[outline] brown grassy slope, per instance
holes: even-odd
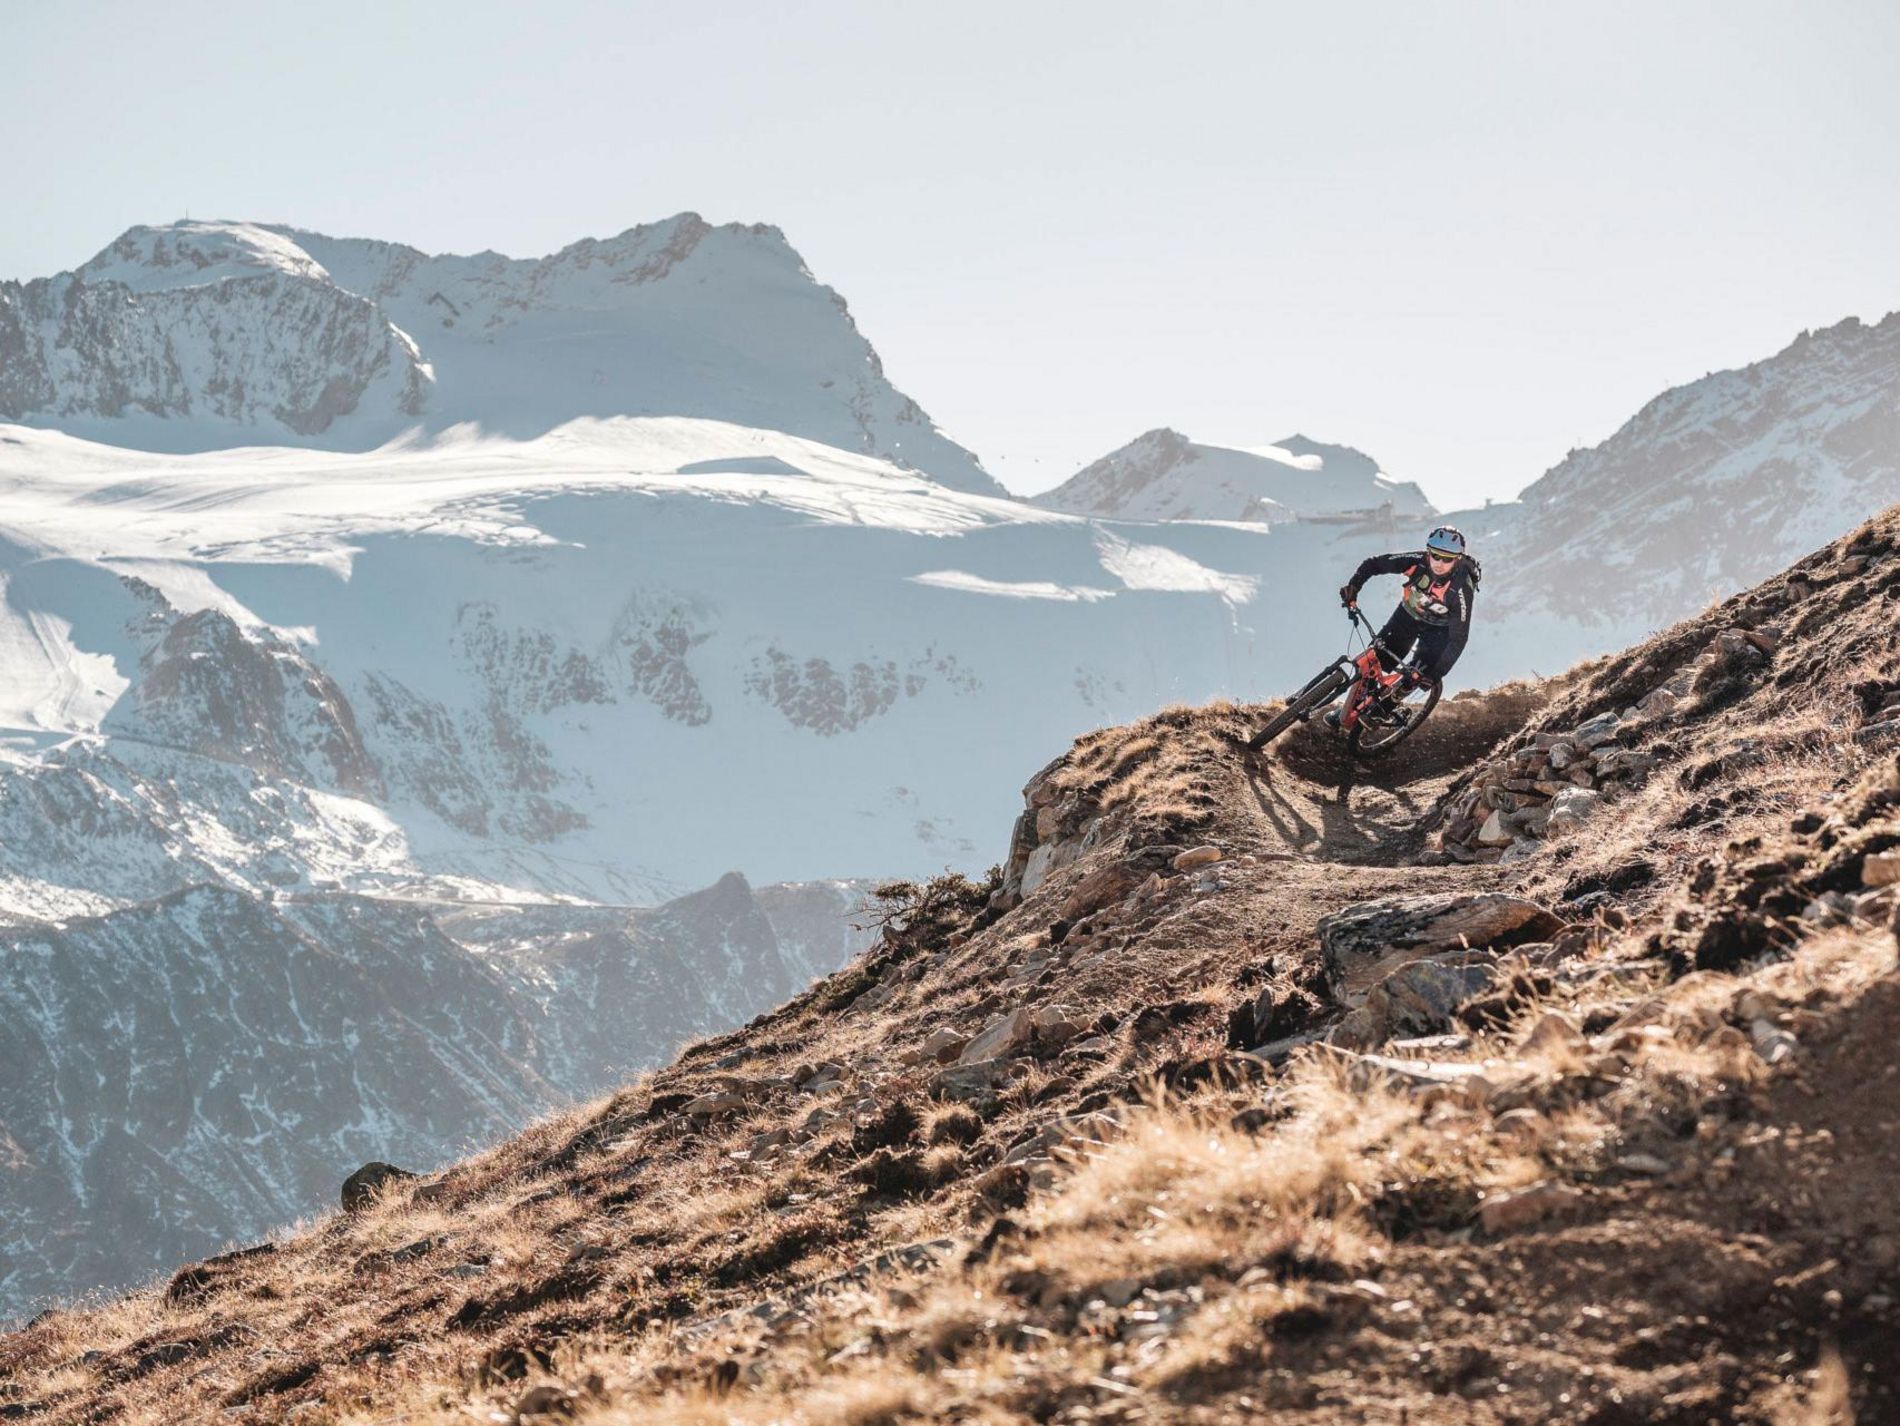
[[[690,1048],[672,1068],[361,1212],[97,1310],[63,1312],[0,1342],[0,1413],[56,1421],[531,1419],[536,1405],[606,1419],[1256,1419],[1266,1411],[1320,1421],[1766,1420],[1853,1393],[1869,1421],[1900,1409],[1866,1371],[1890,1336],[1900,1225],[1883,1189],[1900,1165],[1880,1095],[1896,1009],[1891,937],[1854,912],[1803,922],[1815,895],[1858,888],[1867,856],[1891,844],[1893,759],[1852,737],[1893,683],[1900,567],[1891,515],[1785,577],[1642,646],[1544,685],[1451,700],[1389,765],[1357,769],[1304,729],[1260,761],[1236,752],[1259,710],[1178,710],[1087,738],[1037,782],[1019,845],[1085,848],[1017,906],[967,883],[931,887],[863,961],[742,1031]],[[1467,1045],[1438,1054],[1481,1067],[1483,1084],[1419,1093],[1346,1055],[1302,1054],[1281,1072],[1227,1050],[1232,1012],[1260,1001],[1275,1035],[1322,1027],[1336,1013],[1312,974],[1316,920],[1354,900],[1434,891],[1519,890],[1559,909],[1606,891],[1559,959],[1525,964]],[[1785,625],[1774,660],[1704,694],[1644,736],[1663,761],[1648,781],[1527,862],[1487,867],[1412,865],[1443,799],[1495,743],[1630,702],[1739,621]],[[920,1054],[1021,1008],[1045,1012],[1027,1038],[972,1084]],[[1558,1034],[1518,1049],[1527,1021],[1554,1005],[1600,1044]],[[1782,1017],[1800,1051],[1768,1065],[1750,1035]],[[1173,875],[1169,856],[1204,841],[1227,853],[1214,871]],[[1834,1343],[1846,1368],[1805,1380]]]

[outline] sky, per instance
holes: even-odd
[[[726,3],[231,3],[0,3],[9,74],[0,101],[9,162],[0,178],[0,280],[76,267],[128,226],[190,216],[274,221],[444,250],[536,255],[681,211],[781,227],[817,277],[842,292],[893,380],[1016,492],[1034,493],[1156,425],[1216,444],[1262,445],[1295,433],[1360,447],[1447,509],[1513,495],[1575,446],[1598,443],[1664,388],[1774,354],[1803,330],[1900,309],[1900,8],[1888,0],[1688,3],[1211,4],[730,0]]]

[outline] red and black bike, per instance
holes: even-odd
[[[1256,752],[1296,723],[1306,721],[1344,695],[1346,700],[1337,720],[1336,731],[1345,736],[1353,756],[1374,757],[1390,751],[1420,726],[1434,709],[1442,692],[1439,681],[1422,674],[1407,660],[1388,672],[1380,660],[1381,645],[1371,624],[1354,604],[1347,609],[1354,626],[1364,628],[1369,645],[1356,654],[1348,650],[1287,700],[1285,707],[1249,740],[1247,748]]]

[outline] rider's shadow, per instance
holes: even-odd
[[[1343,758],[1327,778],[1303,774],[1283,759],[1255,756],[1247,773],[1259,812],[1290,848],[1338,857],[1375,851],[1402,835],[1423,813],[1417,800],[1402,786],[1388,786],[1366,778],[1355,760]],[[1307,782],[1317,794],[1303,804],[1317,813],[1317,821],[1277,784],[1275,770]],[[1393,801],[1390,807],[1353,806],[1356,791],[1382,789]],[[1323,770],[1315,765],[1310,772],[1317,774]]]

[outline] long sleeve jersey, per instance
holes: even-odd
[[[1446,667],[1460,655],[1468,637],[1476,590],[1481,578],[1481,569],[1472,557],[1462,556],[1448,576],[1434,577],[1426,553],[1422,550],[1369,557],[1360,564],[1347,586],[1355,595],[1368,579],[1381,575],[1399,575],[1405,580],[1399,607],[1415,622],[1425,628],[1447,628]]]

